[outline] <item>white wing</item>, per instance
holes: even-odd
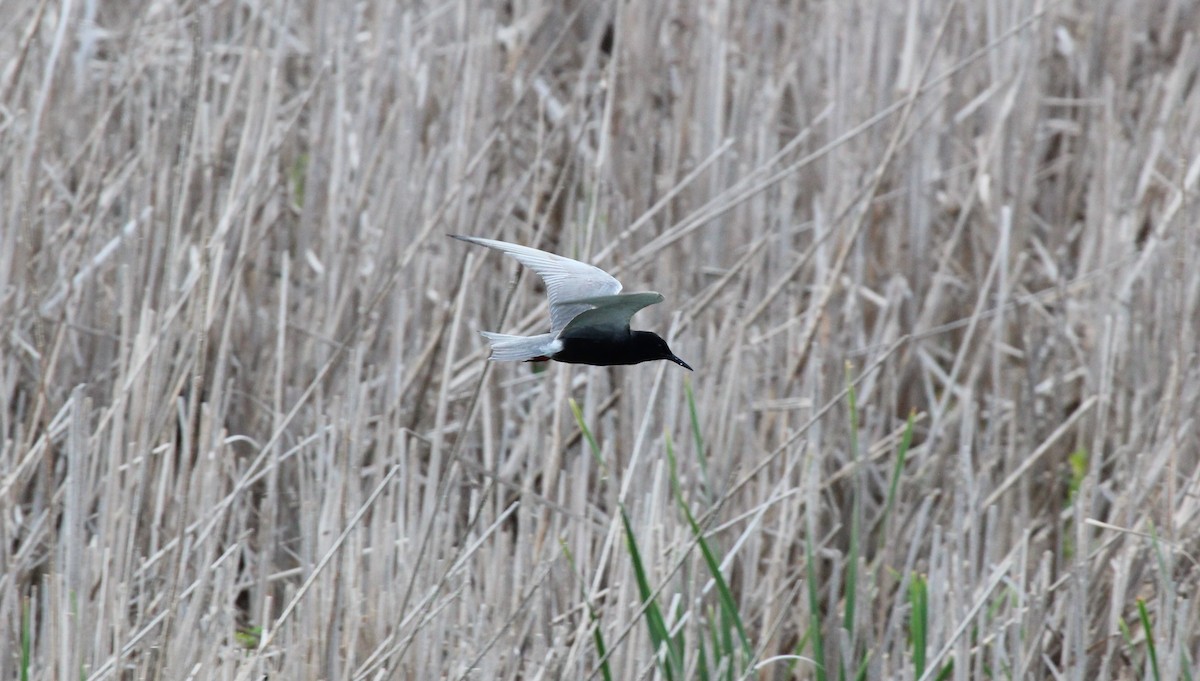
[[[587,329],[622,332],[628,331],[631,317],[645,307],[662,302],[665,298],[658,292],[644,292],[627,294],[602,296],[576,300],[571,302],[594,307],[577,315],[563,330],[563,336],[572,332],[582,332]]]
[[[476,237],[449,235],[457,239],[501,251],[537,273],[545,283],[550,306],[551,332],[556,335],[568,325],[577,315],[592,308],[593,304],[580,302],[584,299],[615,295],[623,288],[619,281],[599,268],[571,259],[532,248],[506,242]]]

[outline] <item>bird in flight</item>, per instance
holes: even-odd
[[[457,239],[501,251],[537,273],[545,282],[550,308],[550,332],[534,336],[517,336],[481,331],[491,346],[491,361],[554,361],[602,366],[635,364],[655,360],[669,360],[689,370],[690,366],[671,351],[665,340],[650,331],[631,331],[630,320],[634,314],[645,307],[662,302],[664,297],[656,292],[631,293],[621,294],[622,284],[605,271],[585,263],[525,246],[496,240],[460,235],[448,235]]]

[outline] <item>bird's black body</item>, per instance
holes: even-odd
[[[670,360],[690,370],[690,366],[674,355],[665,341],[655,333],[643,331],[627,331],[623,333],[599,333],[589,329],[584,332],[566,332],[558,338],[563,344],[563,349],[549,358],[559,362],[600,366],[629,365],[656,360]]]

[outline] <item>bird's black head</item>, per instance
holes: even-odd
[[[634,331],[633,335],[641,361],[661,360],[669,360],[691,371],[693,368],[673,353],[665,340],[652,332],[640,331]]]

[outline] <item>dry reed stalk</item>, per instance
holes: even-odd
[[[1200,650],[1195,597],[1200,450],[1193,408],[1200,400],[1200,53],[1197,2],[1082,2],[570,3],[153,3],[7,1],[0,44],[0,678],[619,678],[708,676],[919,678],[1195,678]],[[499,258],[477,258],[441,232],[497,236],[592,261],[668,299],[635,320],[661,332],[698,371],[688,378],[672,367],[489,366],[475,330],[539,331],[546,321],[540,285]],[[897,461],[912,413],[912,447]]]

